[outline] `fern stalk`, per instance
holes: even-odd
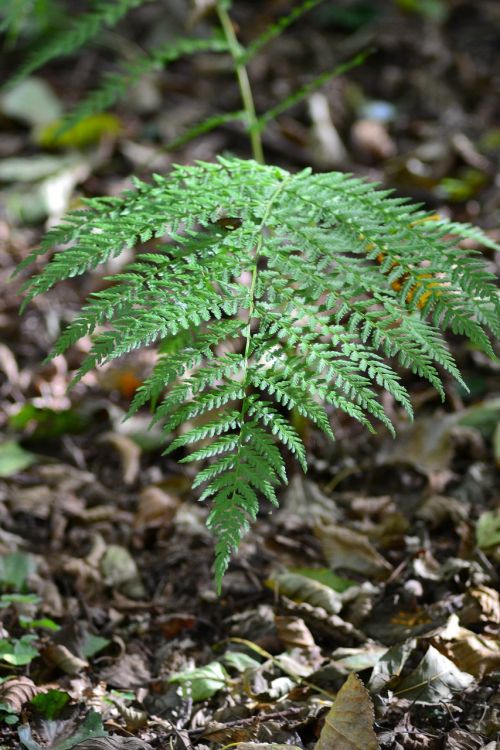
[[[256,161],[262,164],[264,163],[264,156],[261,135],[257,128],[257,118],[252,90],[247,70],[243,61],[243,50],[237,39],[231,19],[226,9],[224,0],[217,0],[216,9],[220,23],[228,44],[229,49],[235,65],[235,72],[237,77],[244,109],[246,113],[247,127],[251,144],[253,156]]]

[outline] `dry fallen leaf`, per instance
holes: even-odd
[[[378,552],[364,535],[349,529],[336,525],[317,525],[313,531],[320,541],[324,556],[332,569],[345,569],[357,572],[371,577],[386,578],[393,568],[386,559]]]
[[[100,442],[109,443],[119,454],[122,466],[123,474],[123,481],[127,484],[133,484],[137,478],[140,468],[140,458],[141,450],[138,444],[129,437],[112,432],[107,432],[100,437]]]
[[[373,727],[374,719],[374,709],[369,693],[362,682],[356,674],[352,673],[340,689],[334,702],[325,719],[325,723],[314,750],[378,750],[379,746]]]
[[[307,649],[314,648],[316,644],[313,636],[309,629],[301,618],[296,617],[276,616],[275,621],[279,637],[283,644],[287,649],[296,647]]]
[[[0,702],[16,713],[20,712],[23,705],[37,694],[39,690],[30,678],[21,676],[8,679],[0,686]]]
[[[277,593],[300,603],[304,602],[310,604],[315,607],[322,607],[327,613],[331,615],[339,613],[342,608],[343,603],[339,593],[335,591],[330,587],[316,580],[300,574],[285,571],[279,574],[275,574],[266,581],[266,585]]]
[[[67,647],[61,644],[53,644],[47,646],[43,653],[44,658],[51,663],[67,674],[72,676],[80,673],[89,666],[88,662],[72,653]]]
[[[175,496],[168,494],[158,487],[152,486],[144,487],[139,496],[139,501],[136,515],[134,521],[134,527],[141,530],[145,527],[163,527],[168,525],[174,518],[181,501]]]
[[[471,674],[478,679],[482,679],[486,675],[500,669],[500,638],[496,636],[490,636],[477,634],[472,631],[459,626],[459,620],[456,615],[452,615],[445,629],[440,632],[434,641],[434,645],[460,669]]]

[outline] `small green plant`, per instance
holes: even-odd
[[[464,384],[442,334],[447,329],[467,337],[473,345],[494,356],[486,328],[498,336],[500,328],[499,303],[493,276],[487,271],[478,251],[460,246],[462,238],[499,250],[480,229],[446,221],[361,179],[339,173],[313,174],[309,168],[297,174],[264,164],[261,133],[267,122],[332,74],[325,74],[267,113],[257,117],[246,67],[252,55],[319,0],[307,0],[245,49],[237,41],[226,0],[213,3],[223,35],[201,40],[179,40],[161,53],[154,52],[124,74],[132,81],[149,66],[203,48],[232,55],[244,110],[210,119],[187,134],[188,138],[232,117],[242,120],[249,134],[254,160],[220,156],[216,162],[174,167],[169,176],[156,175],[150,185],[139,181],[120,197],[92,198],[46,235],[39,248],[19,266],[21,270],[57,248],[49,264],[25,283],[26,303],[63,279],[80,275],[132,247],[140,252],[105,290],[96,292],[54,345],[54,356],[64,352],[82,337],[93,334],[93,344],[73,383],[95,368],[137,348],[159,342],[161,352],[152,374],[139,389],[131,405],[130,415],[149,402],[154,406],[153,422],[161,421],[170,440],[167,453],[195,446],[194,451],[179,460],[203,462],[193,486],[205,486],[199,499],[212,501],[207,524],[217,537],[215,571],[218,588],[231,556],[259,511],[259,496],[277,505],[275,487],[287,480],[281,448],[290,451],[306,471],[306,451],[288,413],[299,413],[333,438],[329,413],[341,409],[373,432],[375,420],[394,430],[379,398],[382,390],[389,392],[412,417],[411,402],[398,372],[401,365],[429,381],[444,398],[440,369]],[[21,71],[23,76],[50,58],[76,48],[139,1],[99,2],[91,13],[76,21],[66,36],[57,36],[28,59]],[[124,89],[121,77],[110,77],[68,122],[110,105]],[[156,239],[156,249],[143,252],[141,246]],[[173,440],[169,437],[184,424],[188,427]]]

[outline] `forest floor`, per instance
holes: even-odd
[[[205,54],[148,77],[121,102],[97,143],[47,148],[32,138],[50,109],[69,108],[82,99],[117,52],[127,55],[158,40],[167,25],[154,4],[138,10],[108,43],[42,69],[27,100],[8,105],[0,98],[0,606],[0,748],[64,750],[83,740],[82,749],[219,747],[240,743],[276,743],[311,748],[321,734],[324,750],[339,740],[322,732],[325,717],[348,675],[355,672],[370,691],[357,706],[374,705],[377,743],[394,750],[493,750],[500,736],[500,601],[499,597],[500,525],[498,474],[500,463],[500,366],[452,336],[449,340],[470,392],[446,381],[446,402],[412,376],[405,376],[417,415],[410,425],[390,399],[385,402],[399,430],[395,441],[383,431],[371,437],[347,416],[331,415],[337,441],[332,444],[310,427],[304,433],[311,461],[306,478],[293,466],[277,512],[265,507],[233,562],[217,599],[212,578],[213,541],[205,527],[207,506],[197,503],[190,471],[163,455],[164,435],[148,428],[148,412],[122,422],[128,403],[154,361],[154,351],[135,353],[87,378],[69,393],[67,387],[88,342],[47,364],[43,362],[59,330],[72,318],[87,292],[103,287],[103,277],[120,266],[62,284],[19,315],[19,284],[9,282],[13,270],[38,242],[44,227],[85,196],[115,194],[130,185],[130,178],[227,151],[249,157],[243,132],[229,123],[173,151],[164,148],[190,123],[240,106],[228,72]],[[428,13],[409,13],[388,1],[325,4],[272,44],[251,66],[258,111],[264,111],[316,74],[371,46],[375,50],[362,66],[333,81],[271,123],[263,138],[268,160],[289,168],[341,169],[378,180],[456,220],[476,223],[500,240],[500,101],[500,5],[494,0],[421,3]],[[239,34],[247,41],[291,4],[279,0],[236,5]],[[182,32],[180,3],[170,2],[169,33]],[[348,747],[373,746],[359,707],[359,736]],[[14,49],[5,55],[6,66],[14,65],[20,56]],[[491,270],[498,271],[498,257],[484,253]]]

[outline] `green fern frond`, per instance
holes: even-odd
[[[64,118],[63,122],[57,132],[56,137],[61,135],[76,124],[89,116],[94,115],[112,107],[133,86],[147,73],[157,70],[164,70],[168,65],[181,57],[195,54],[201,52],[223,52],[227,50],[227,44],[224,39],[218,36],[204,38],[182,38],[162,46],[142,55],[132,62],[124,65],[121,71],[105,74],[101,83],[95,90],[90,92],[78,106]]]
[[[448,327],[491,354],[491,344],[486,331],[498,332],[498,291],[477,252],[459,246],[462,236],[500,250],[480,232],[441,220],[366,181],[337,173],[314,175],[309,169],[293,176],[284,170],[234,158],[221,158],[215,163],[175,167],[168,177],[156,176],[152,184],[139,183],[120,198],[90,200],[85,210],[70,214],[59,228],[53,229],[22,267],[56,250],[46,267],[24,285],[28,299],[51,288],[59,280],[83,273],[130,247],[140,253],[112,280],[111,286],[95,294],[54,345],[59,354],[87,334],[93,335],[93,345],[75,378],[131,350],[157,341],[165,347],[152,374],[137,391],[129,413],[152,401],[152,422],[162,421],[167,434],[182,428],[171,440],[166,452],[180,451],[182,461],[204,462],[194,484],[203,487],[200,498],[212,502],[208,522],[217,539],[215,568],[218,587],[229,560],[258,511],[260,497],[277,504],[276,487],[286,480],[283,451],[289,451],[306,470],[305,448],[292,425],[289,412],[295,410],[333,438],[331,421],[340,409],[373,431],[374,419],[394,431],[379,395],[386,390],[411,418],[410,398],[400,379],[400,366],[426,378],[444,398],[441,371],[464,383],[440,331]],[[154,238],[154,250],[141,253],[141,244]]]
[[[241,64],[245,65],[266,45],[271,41],[279,36],[291,25],[300,19],[304,14],[318,6],[324,0],[305,0],[301,4],[292,9],[290,13],[280,17],[276,23],[270,24],[264,32],[252,42],[247,47],[240,59]]]
[[[51,60],[72,53],[96,37],[106,27],[112,27],[117,24],[119,20],[131,10],[151,0],[95,0],[92,7],[80,16],[72,21],[68,28],[54,33],[28,56],[25,61],[9,81],[9,85],[15,84],[35,71]]]

